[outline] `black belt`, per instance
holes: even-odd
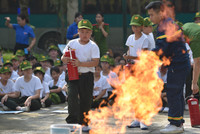
[[[88,72],[86,73],[79,73],[80,77],[81,75],[85,75],[94,74],[92,72]]]

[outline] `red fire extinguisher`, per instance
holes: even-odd
[[[187,101],[188,103],[190,116],[191,124],[192,127],[200,125],[200,113],[198,99],[194,98],[191,98]]]
[[[68,76],[69,80],[78,80],[79,79],[78,68],[72,65],[72,62],[70,62],[67,64],[68,72]],[[75,55],[75,51],[71,49],[69,49],[69,50],[65,52],[65,57],[70,57],[71,60],[76,59],[77,59]]]

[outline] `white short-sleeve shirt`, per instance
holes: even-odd
[[[48,82],[52,80],[52,78],[53,77],[49,76],[46,72],[44,76],[44,81],[48,83]]]
[[[12,71],[10,79],[15,81],[19,76],[17,72],[16,71]]]
[[[65,81],[65,71],[64,71],[60,74],[59,79],[60,80],[64,81],[63,80]]]
[[[100,79],[98,81],[94,81],[94,88],[98,88],[98,90],[93,90],[93,96],[98,96],[103,90],[107,90],[109,87],[110,89],[110,86],[108,82],[107,83],[107,78],[103,76],[100,76]],[[107,91],[106,91],[105,96],[104,94],[103,98],[108,97],[108,95]]]
[[[55,86],[62,88],[64,88],[62,87],[66,84],[65,80],[58,80]],[[54,85],[54,80],[51,80],[48,84],[49,87],[53,87]],[[65,96],[66,96],[66,92],[62,90],[62,92],[64,95]]]
[[[43,81],[42,84],[43,87],[40,92],[40,98],[45,97],[45,96],[48,92],[49,94],[50,92],[49,88],[48,83],[47,83]]]
[[[135,34],[133,34],[129,36],[126,42],[126,46],[130,47],[129,48],[130,54],[130,56],[138,57],[138,52],[139,52],[143,49],[148,48],[149,44],[149,41],[146,35],[142,34],[142,35],[139,39],[135,40]]]
[[[98,47],[95,42],[94,42],[90,40],[89,41],[87,44],[83,45],[79,43],[79,39],[80,38],[76,39],[69,41],[69,42],[63,51],[64,54],[68,49],[69,48],[70,48],[75,50],[75,54],[77,58],[80,62],[87,62],[92,60],[90,59],[96,58],[100,58],[100,52]],[[95,67],[78,67],[78,72],[80,73],[95,72]]]
[[[25,82],[24,80],[24,76],[19,77],[16,81],[14,85],[14,90],[18,92],[21,92],[21,97],[26,96],[32,96],[36,94],[34,93],[38,90],[42,89],[43,87],[39,78],[35,76],[32,75],[32,77],[30,81],[29,82]]]
[[[107,76],[103,75],[103,70],[102,72],[101,70],[100,75],[106,77],[107,81],[108,82],[110,87],[106,89],[108,90],[106,91],[111,91],[114,89],[110,86],[115,83],[112,83],[118,81],[118,77],[116,73],[112,71],[110,71],[110,72]],[[113,80],[115,81],[112,81]],[[111,85],[110,85],[110,84],[111,84]]]
[[[51,76],[50,69],[51,68],[47,68],[47,71],[46,69],[45,74],[49,75],[50,76]]]
[[[8,79],[7,84],[4,86],[0,81],[0,93],[10,93],[15,91],[13,89],[14,83],[12,80]]]

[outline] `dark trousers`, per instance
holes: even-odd
[[[162,98],[162,105],[163,103],[162,107],[168,107],[168,103]],[[166,93],[166,85],[168,84],[164,83],[164,87],[162,91],[162,93]]]
[[[192,67],[189,71],[189,72],[186,78],[186,85],[185,94],[185,98],[187,98],[186,101],[187,104],[187,100],[190,99],[186,97],[190,97],[188,96],[192,95],[192,91],[191,87],[192,83],[192,78],[193,74],[192,76],[193,71]]]
[[[191,68],[186,79],[186,93],[185,94],[186,102],[187,104],[187,100],[191,98],[188,96],[192,95],[192,89],[191,89],[193,74],[193,68]],[[195,94],[194,93],[194,98],[198,99],[198,102],[200,97],[199,96],[199,92]],[[200,82],[199,84],[200,81],[198,81],[198,86],[200,86]]]
[[[108,98],[102,98],[97,100],[96,100],[92,102],[92,104],[91,108],[97,108],[107,106],[108,99],[107,101]],[[97,97],[92,97],[95,98]]]
[[[7,101],[4,102],[4,105],[8,107],[8,108],[12,110],[16,110],[16,107],[20,105],[18,105],[19,99],[17,98],[8,98]],[[0,96],[0,101],[3,97]]]
[[[183,89],[185,81],[190,69],[190,67],[189,60],[188,62],[176,64],[175,65],[173,64],[168,68],[167,81],[167,95],[169,111],[168,114],[168,121],[173,125],[180,126],[183,122],[184,124],[183,115],[184,111],[184,107],[185,103],[184,102]]]
[[[52,105],[52,101],[48,98],[47,98],[44,103],[45,103],[45,107],[50,107]],[[44,98],[44,97],[43,96],[43,98]]]
[[[30,111],[39,110],[41,107],[41,103],[39,98],[37,99],[32,99],[31,102]],[[27,100],[28,96],[23,96],[25,97],[21,97],[19,100],[19,104],[20,106],[24,106],[24,102]]]
[[[88,124],[88,120],[84,120],[84,113],[88,114],[89,109],[90,110],[92,102],[93,96],[93,90],[94,82],[93,73],[89,72],[90,73],[86,73],[79,75],[79,80],[68,81],[68,109],[69,115],[66,119],[66,122],[69,123],[77,123],[81,124],[86,125]]]
[[[24,51],[25,48],[29,47],[29,45],[16,43],[15,47],[14,48],[14,56],[16,53],[16,51],[20,49]]]

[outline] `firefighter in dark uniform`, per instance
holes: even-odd
[[[158,1],[155,1],[148,4],[145,9],[147,10],[151,20],[154,24],[158,24],[157,30],[156,43],[156,48],[152,51],[155,51],[161,58],[164,56],[170,59],[170,65],[168,65],[167,84],[166,89],[167,87],[167,96],[169,109],[168,116],[168,120],[170,123],[167,127],[159,131],[162,133],[181,133],[184,131],[183,127],[184,119],[183,121],[184,104],[183,89],[187,74],[189,72],[190,66],[189,56],[186,49],[185,42],[182,35],[181,30],[178,30],[171,35],[165,35],[166,33],[166,26],[169,24],[178,26],[172,19],[167,17],[168,16],[164,16],[164,6],[162,2]],[[179,38],[178,36],[175,41],[169,41],[168,39],[173,36],[174,36],[179,34]],[[159,54],[160,51],[162,51],[162,54]]]

